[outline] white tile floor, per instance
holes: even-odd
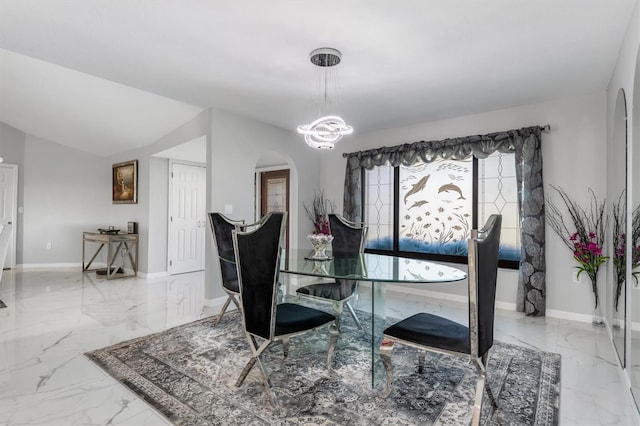
[[[163,417],[85,358],[84,352],[161,330],[216,313],[203,306],[204,273],[186,274],[157,280],[127,279],[108,281],[70,269],[4,272],[0,295],[9,307],[0,311],[0,425],[160,425],[168,423]],[[515,312],[497,311],[495,338],[502,341],[560,353],[562,357],[561,425],[639,425],[640,421],[605,330],[586,324],[548,318],[527,318]],[[461,304],[418,298],[388,291],[388,315],[403,317],[421,310],[444,314],[465,321],[467,308]],[[365,306],[368,298],[364,292],[358,303]]]

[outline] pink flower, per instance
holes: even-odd
[[[594,232],[590,232],[589,234],[589,238],[592,239],[596,238],[596,234]]]
[[[570,241],[576,241],[578,238],[578,234],[577,232],[573,234],[570,237]]]

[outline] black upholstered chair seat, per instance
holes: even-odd
[[[312,284],[302,287],[297,290],[297,293],[320,298],[339,301],[349,298],[353,295],[354,291],[355,282],[350,282],[345,285],[334,281],[335,282],[327,282]]]
[[[334,316],[328,313],[311,308],[296,304],[287,303],[277,304],[276,313],[275,335],[278,336],[294,333],[311,329],[336,320]]]
[[[470,337],[468,327],[439,316],[426,313],[418,313],[391,326],[384,331],[385,335],[409,342],[425,346],[451,351],[465,353],[469,353],[470,349]]]
[[[222,284],[224,288],[232,292],[239,293],[239,285],[237,279],[236,280],[232,280],[223,282],[223,284]]]

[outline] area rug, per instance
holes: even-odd
[[[87,353],[87,357],[177,425],[430,425],[460,425],[469,424],[477,376],[473,366],[458,357],[428,354],[423,374],[417,373],[417,355],[415,350],[397,345],[393,355],[394,381],[391,395],[386,399],[379,398],[371,385],[370,335],[357,329],[351,318],[344,318],[341,335],[333,360],[333,371],[330,376],[326,368],[327,331],[321,330],[291,339],[289,358],[283,358],[281,345],[273,344],[263,358],[270,374],[278,404],[275,408],[270,402],[256,365],[240,388],[233,386],[250,355],[238,313],[228,313],[217,326],[212,317]],[[560,355],[497,342],[492,349],[489,366],[489,382],[498,399],[499,410],[492,410],[485,394],[481,424],[512,425],[553,425],[558,423],[560,376]],[[371,323],[366,313],[358,312],[365,328]]]

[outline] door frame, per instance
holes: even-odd
[[[0,167],[11,169],[13,176],[13,195],[10,221],[12,225],[12,231],[11,240],[8,252],[9,262],[4,266],[12,269],[16,269],[16,263],[17,240],[18,226],[18,180],[19,176],[18,169],[19,165],[2,163]]]
[[[178,164],[197,167],[201,167],[207,170],[207,164],[182,160],[169,159],[167,178],[168,176],[167,213],[167,238],[166,263],[167,273],[171,276],[171,267],[170,263],[171,259],[172,240],[171,227],[171,211],[173,204],[173,180],[171,175],[173,171],[173,165]],[[205,270],[206,268],[206,242],[203,247],[202,257]],[[206,222],[207,206],[205,200],[205,235],[204,240],[206,241]],[[208,183],[206,183],[205,196],[208,187]]]
[[[261,218],[262,204],[262,196],[261,198],[263,184],[262,179],[262,173],[267,172],[281,171],[288,170],[287,185],[287,190],[288,194],[287,203],[287,208],[288,214],[285,234],[287,239],[285,241],[286,247],[290,247],[291,223],[291,219],[292,193],[291,189],[292,183],[292,168],[287,163],[282,165],[276,166],[260,167],[255,169],[255,219],[256,223]]]
[[[291,197],[292,199],[291,190],[291,175],[292,171],[291,167],[287,164],[282,165],[276,166],[260,167],[255,169],[255,200],[254,217],[255,221],[259,220],[261,216],[261,204],[262,202],[261,197],[262,181],[261,177],[263,172],[268,172],[284,170],[289,170],[289,196],[288,203],[291,207]]]

